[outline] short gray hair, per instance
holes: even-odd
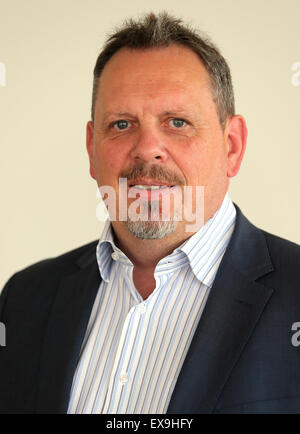
[[[156,15],[150,12],[141,19],[136,21],[132,19],[126,20],[122,26],[114,33],[108,37],[102,50],[98,56],[94,70],[94,75],[91,116],[92,121],[94,121],[94,112],[98,88],[99,78],[106,64],[113,55],[119,50],[124,47],[137,50],[141,49],[167,47],[172,44],[179,44],[187,47],[194,51],[200,58],[210,77],[213,96],[217,111],[220,123],[223,128],[227,119],[233,116],[235,112],[234,94],[230,70],[226,61],[217,48],[207,37],[200,36],[200,33],[186,25],[183,25],[181,20],[172,16],[165,12]]]

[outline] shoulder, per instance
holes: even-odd
[[[28,298],[38,296],[45,296],[49,293],[53,293],[56,288],[59,281],[66,276],[74,273],[86,264],[96,260],[96,251],[97,241],[94,241],[55,257],[45,259],[35,263],[17,272],[9,279],[4,287],[0,297],[2,307],[9,292],[9,297],[15,299],[19,297],[22,301],[22,295]]]
[[[55,275],[67,274],[77,270],[79,265],[94,252],[96,256],[96,252],[97,240],[89,243],[64,253],[58,256],[50,258],[45,259],[35,263],[15,273],[12,277],[15,281],[19,279],[30,279],[34,276],[37,276],[46,274],[49,276],[54,274]]]
[[[300,245],[296,243],[269,232],[257,226],[252,222],[247,219],[238,206],[234,204],[237,212],[235,229],[232,237],[230,249],[231,256],[239,268],[247,272],[254,269],[253,278],[256,270],[260,270],[262,276],[264,271],[269,272],[282,273],[286,275],[290,272],[299,275],[300,269]]]
[[[273,234],[261,229],[261,232],[265,240],[268,252],[273,269],[268,273],[260,278],[259,282],[274,289],[277,296],[273,297],[274,301],[278,299],[280,302],[279,304],[283,310],[287,303],[291,306],[292,309],[299,305],[300,289],[300,246],[293,242]]]
[[[280,237],[263,230],[261,230],[265,238],[271,259],[276,269],[277,268],[283,268],[287,270],[291,270],[292,269],[300,273],[300,245],[289,240]]]

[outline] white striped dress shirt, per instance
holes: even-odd
[[[102,280],[94,303],[82,348],[79,362],[75,373],[70,397],[68,413],[110,413],[162,414],[166,412],[179,374],[203,310],[218,268],[233,231],[235,223],[236,210],[227,193],[220,207],[211,219],[197,232],[169,255],[158,262],[154,275],[156,283],[155,289],[145,301],[135,288],[133,280],[133,264],[121,250],[115,246],[110,221],[106,223],[96,251],[97,259]]]

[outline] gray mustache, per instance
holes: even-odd
[[[139,163],[131,169],[122,171],[120,174],[120,177],[129,179],[133,181],[139,180],[141,178],[146,178],[148,177],[159,182],[165,182],[169,183],[173,185],[185,185],[185,179],[181,176],[174,173],[169,170],[158,165],[153,165],[149,167],[144,163]]]

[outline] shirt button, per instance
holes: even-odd
[[[113,252],[111,255],[112,259],[114,260],[118,260],[119,258],[119,256],[117,252]]]
[[[124,373],[120,375],[119,379],[122,384],[126,384],[124,383],[128,382],[128,375],[125,373]]]
[[[137,309],[140,314],[141,314],[145,313],[146,309],[146,308],[145,304],[141,304],[137,306]]]

